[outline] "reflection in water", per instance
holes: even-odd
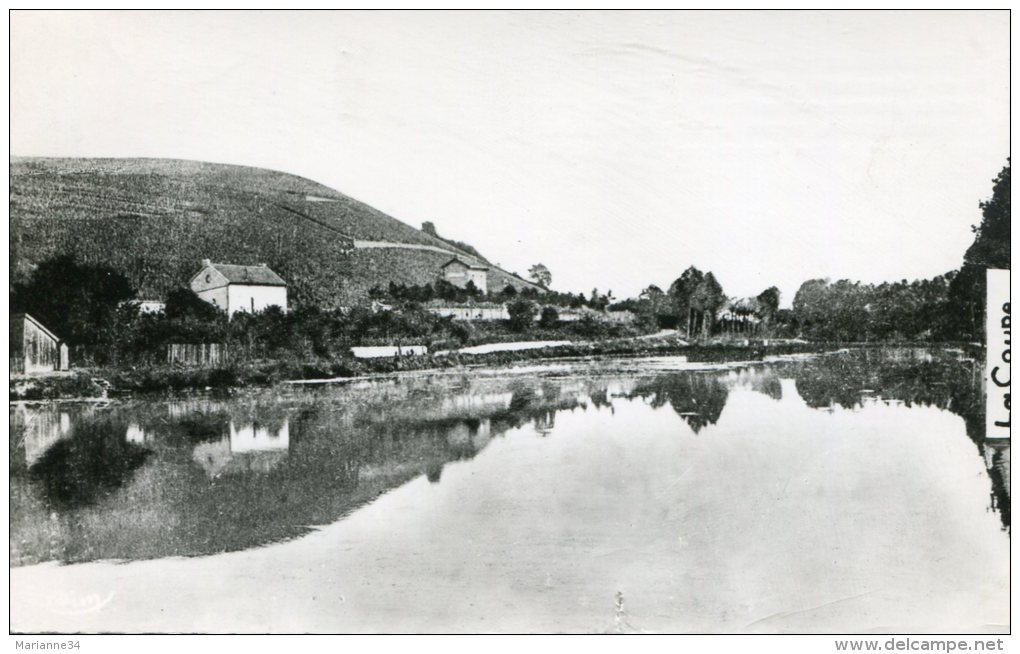
[[[40,482],[45,498],[56,507],[66,508],[90,505],[108,496],[127,482],[137,468],[141,466],[149,455],[149,451],[125,439],[112,421],[105,417],[78,424],[66,439],[61,439],[36,458],[29,469],[31,476]]]
[[[230,474],[252,472],[268,472],[281,463],[287,456],[290,442],[289,435],[289,418],[285,417],[280,424],[263,424],[252,422],[239,424],[233,420],[229,420],[229,433],[218,440],[199,443],[194,448],[191,459],[202,467],[210,478],[214,478],[224,474]]]
[[[974,362],[955,356],[934,356],[928,351],[885,352],[873,350],[807,359],[742,365],[709,371],[657,372],[624,376],[486,379],[455,376],[349,388],[303,388],[281,395],[271,390],[237,399],[194,398],[186,400],[130,402],[101,409],[14,405],[11,409],[11,564],[54,559],[66,561],[194,555],[244,549],[305,534],[315,526],[333,523],[383,494],[419,476],[440,485],[448,464],[473,459],[495,439],[515,430],[546,437],[556,434],[573,412],[603,411],[602,424],[610,425],[630,402],[667,410],[676,424],[711,441],[713,428],[724,415],[731,393],[744,392],[822,410],[861,410],[873,404],[902,403],[903,407],[932,406],[961,416],[984,461],[991,483],[991,506],[1009,530],[1009,443],[986,443],[982,437],[980,374]],[[769,413],[768,400],[760,409],[760,428],[781,437],[785,426]]]
[[[144,445],[146,438],[146,434],[144,428],[134,422],[130,422],[128,425],[125,437],[128,442],[134,443],[140,445]]]
[[[71,430],[71,418],[69,409],[59,410],[33,410],[24,405],[13,405],[10,412],[11,446],[10,464],[13,470],[23,460],[26,465],[31,466],[56,442],[68,436]]]
[[[713,373],[699,372],[666,375],[655,378],[635,390],[634,395],[649,399],[653,408],[669,404],[678,415],[697,433],[707,426],[715,424],[719,419],[725,406],[730,387],[725,376]]]
[[[991,507],[999,513],[1005,528],[1009,530],[1010,524],[1010,440],[988,440],[979,444],[983,451],[986,467],[993,483],[991,494]]]
[[[985,440],[982,389],[982,363],[965,358],[957,351],[941,352],[936,357],[932,350],[920,349],[866,350],[847,356],[830,356],[777,366],[777,371],[794,369],[797,391],[810,407],[829,408],[837,406],[848,409],[860,408],[869,402],[902,402],[906,407],[930,406],[954,413],[963,419],[967,434],[977,447],[992,481],[992,505],[999,513],[1004,529],[1010,529],[1009,490],[1009,442],[997,442]]]
[[[12,407],[11,424],[27,440],[50,445],[39,462],[38,445],[12,454],[12,562],[23,563],[49,559],[80,561],[102,558],[139,558],[203,554],[246,548],[300,535],[317,525],[330,524],[383,493],[421,475],[438,484],[446,463],[471,459],[496,436],[528,423],[548,432],[556,410],[580,407],[584,389],[564,394],[556,384],[512,383],[512,389],[489,388],[464,381],[454,393],[427,383],[348,389],[307,390],[282,399],[270,393],[242,400],[203,398],[166,402],[134,402],[108,407],[101,419],[85,416],[68,424],[51,405],[36,408]],[[60,519],[48,519],[55,509]]]

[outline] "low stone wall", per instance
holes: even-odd
[[[428,354],[428,350],[427,346],[421,345],[407,345],[403,346],[396,345],[392,346],[359,346],[350,348],[354,358],[375,358],[390,357],[413,356],[422,356]]]

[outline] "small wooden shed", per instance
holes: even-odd
[[[37,320],[27,313],[15,313],[10,316],[9,357],[11,374],[35,374],[58,371],[65,371],[69,369],[69,357],[67,345]]]

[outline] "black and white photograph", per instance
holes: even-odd
[[[194,650],[185,634],[684,635],[708,646],[739,634],[744,652],[781,635],[814,651],[1010,649],[1010,10],[981,10],[50,10],[13,9],[9,19],[9,649],[100,650],[118,634],[143,634]],[[679,637],[662,643],[674,652],[704,651]]]

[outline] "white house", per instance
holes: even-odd
[[[257,312],[273,306],[280,307],[283,311],[287,311],[287,283],[264,264],[252,266],[212,263],[207,259],[202,261],[202,268],[193,277],[190,282],[191,289],[202,299],[224,310],[231,316],[238,312]]]
[[[467,263],[457,258],[453,258],[441,267],[444,279],[454,285],[461,288],[465,288],[469,282],[473,282],[475,287],[479,289],[482,293],[487,293],[487,285],[488,267]]]

